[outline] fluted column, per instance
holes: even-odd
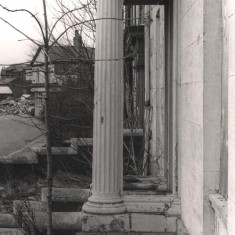
[[[95,83],[95,100],[93,136],[93,150],[92,195],[83,207],[84,212],[96,214],[116,214],[125,212],[125,208],[123,205],[121,195],[122,187],[122,162],[123,153],[122,149],[123,143],[123,61],[123,31],[122,12],[123,0],[98,0],[97,13],[96,30]]]

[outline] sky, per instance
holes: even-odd
[[[11,64],[24,63],[29,62],[32,57],[33,51],[38,47],[35,45],[23,35],[4,21],[6,21],[19,30],[31,38],[43,42],[42,37],[40,33],[39,27],[37,23],[33,17],[29,14],[25,12],[9,12],[1,7],[0,8],[0,31],[1,29],[0,38],[0,68],[9,66]],[[43,7],[43,0],[0,0],[0,5],[7,8],[11,10],[22,9],[26,9],[36,15],[42,23],[44,22]],[[56,10],[58,7],[55,0],[46,0],[47,7],[48,23],[50,27],[54,24],[60,15]],[[61,23],[59,23],[53,33],[55,37],[59,35],[59,33],[63,32],[65,26]],[[73,5],[73,1],[69,0],[61,0],[68,9],[75,9],[75,6]],[[83,33],[83,40],[89,44],[89,39]],[[69,38],[72,39],[73,35],[74,28],[71,28]],[[81,13],[86,15],[85,11]],[[84,3],[88,1],[84,1]]]
[[[23,63],[29,61],[30,56],[32,53],[32,47],[33,43],[31,41],[27,40],[25,36],[18,32],[0,19],[0,31],[1,29],[0,38],[0,68],[9,64],[19,63]],[[16,13],[8,12],[0,7],[0,17],[7,21],[30,37],[34,39],[42,41],[42,38],[39,31],[39,27],[37,25],[35,20],[28,14],[24,12],[14,12]],[[12,10],[17,9],[26,9],[37,15],[37,16],[42,22],[44,21],[42,0],[0,0],[0,4]],[[56,0],[48,0],[47,3],[48,23],[51,24],[56,21],[55,15],[55,11],[52,10],[56,5]],[[62,0],[66,3],[69,3],[69,0]]]
[[[28,40],[18,41],[26,38],[14,29],[1,20],[0,21],[0,27],[1,31],[0,42],[0,65],[15,63],[19,63],[27,61],[29,58],[32,43]],[[37,28],[35,23],[32,17],[31,17],[26,13],[20,12],[12,13],[8,13],[7,11],[0,9],[0,16],[25,33],[31,37],[36,39],[40,39],[40,35]],[[42,10],[42,0],[19,0],[21,1],[13,0],[1,0],[0,4],[10,9],[19,9],[24,8],[36,13],[41,17],[43,17]]]

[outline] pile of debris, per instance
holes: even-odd
[[[15,98],[9,97],[7,99],[0,101],[0,116],[7,115],[14,115],[29,114],[33,116],[34,114],[34,100],[31,99],[30,96],[27,97],[23,95],[21,98],[13,99]]]

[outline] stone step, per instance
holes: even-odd
[[[86,147],[93,146],[93,138],[71,138],[70,142],[72,147],[75,149],[79,148],[80,147]],[[126,137],[134,136],[137,137],[143,137],[143,129],[132,129],[134,130],[128,129],[123,129],[123,136]]]
[[[38,162],[38,158],[36,154],[30,148],[26,147],[13,153],[9,155],[5,156],[1,156],[0,160],[0,164],[28,164],[37,164]]]
[[[28,201],[14,200],[13,203],[13,214],[16,214],[20,207],[21,208],[26,209],[26,207],[30,207],[28,208],[34,212],[46,212],[47,210],[47,204],[45,202],[37,201]]]
[[[30,143],[25,147],[14,152],[10,154],[5,156],[1,156],[0,160],[0,164],[36,164],[38,163],[38,159],[37,154],[33,151],[32,150],[33,146],[37,146],[37,148],[41,148],[41,147],[45,146],[45,138],[46,137],[42,136],[41,137],[35,140]]]
[[[36,201],[28,201],[24,202],[24,201],[15,200],[14,202],[13,200],[13,213],[16,214],[17,210],[21,207],[25,208],[28,207],[31,211],[36,212],[46,212],[47,210],[47,204],[46,202]],[[81,210],[83,203],[79,202],[65,202],[59,201],[61,202],[52,202],[52,212],[76,212],[81,211]]]
[[[0,235],[25,235],[21,229],[13,228],[0,228]]]
[[[88,198],[91,194],[91,190],[89,189],[84,189],[66,188],[53,188],[52,191],[52,201],[57,202],[79,202],[83,203],[87,201]],[[47,200],[47,188],[42,188],[41,193],[41,200],[42,202],[46,202]]]
[[[52,225],[53,229],[58,230],[69,231],[73,230],[77,231],[81,231],[81,216],[82,216],[80,212],[53,212],[52,217]],[[15,221],[15,217],[17,217],[10,214],[0,214],[0,228],[14,228],[18,228],[18,226],[16,222]],[[35,212],[34,214],[36,226],[40,229],[45,230],[47,226],[47,213],[45,212]],[[27,215],[25,217],[27,220]],[[29,220],[31,219],[30,217]]]
[[[71,156],[77,155],[77,151],[74,148],[70,147],[52,147],[51,150],[51,155],[54,156],[69,156],[73,155]],[[37,154],[37,156],[45,156],[47,155],[47,151],[46,147],[32,147],[31,150]]]

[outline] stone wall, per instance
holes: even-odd
[[[180,33],[180,46],[179,51],[181,59],[180,60],[180,74],[181,74],[179,83],[180,89],[180,112],[179,128],[181,133],[179,142],[181,162],[181,189],[182,211],[182,218],[190,234],[203,234],[202,224],[203,224],[203,169],[203,0],[192,1],[184,0],[181,1],[179,22],[181,30]]]
[[[182,218],[190,234],[205,234],[209,235],[214,233],[214,215],[209,202],[208,193],[217,191],[219,187],[220,165],[220,154],[221,96],[221,1],[203,0],[197,0],[193,1],[181,0],[179,23],[180,23],[180,79],[179,83],[180,89],[180,114],[179,123],[180,138],[179,142],[181,162],[181,188],[182,210]]]
[[[203,54],[203,189],[204,193],[203,198],[203,234],[214,234],[215,226],[214,211],[212,210],[208,195],[212,193],[218,192],[219,188],[220,166],[221,144],[221,108],[222,98],[221,94],[222,72],[222,33],[221,35],[222,27],[222,7],[221,0],[204,0],[203,13],[204,11],[203,21],[204,35],[203,39],[204,43]]]
[[[228,58],[229,63],[228,64],[228,122],[228,177],[228,229],[229,235],[235,234],[235,189],[235,172],[234,168],[235,164],[235,110],[235,0],[227,0],[227,16],[228,34],[229,38],[228,45],[229,49]]]

